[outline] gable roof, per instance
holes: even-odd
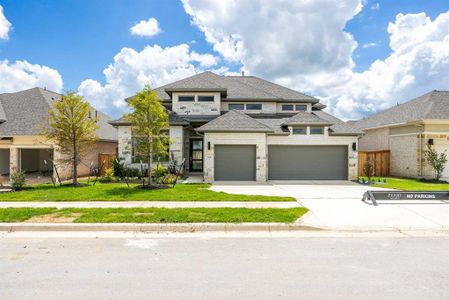
[[[214,119],[200,127],[195,130],[202,132],[272,132],[273,130],[267,126],[242,112],[232,110]]]
[[[287,126],[298,125],[331,125],[332,123],[328,120],[323,119],[319,117],[312,112],[313,113],[303,112],[298,112],[298,113],[291,117],[286,120],[286,121],[282,124]]]
[[[352,125],[360,129],[372,128],[414,121],[425,120],[434,120],[449,119],[449,91],[437,91],[435,90],[425,94],[402,104],[393,107],[358,121],[351,122]]]
[[[171,92],[178,91],[219,91],[225,96],[222,100],[264,101],[276,101],[295,102],[318,103],[318,99],[280,85],[268,81],[254,76],[226,76],[218,75],[212,72],[206,71],[183,79],[154,89],[162,100],[169,101]]]
[[[328,121],[332,124],[329,128],[330,128],[330,135],[358,135],[362,134],[361,130],[349,123],[341,120],[325,112],[320,110],[321,111],[313,111],[313,113],[322,119],[324,119]]]
[[[42,124],[44,124],[50,108],[53,101],[57,101],[61,99],[61,95],[57,93],[39,88],[30,89],[14,93],[6,93],[0,94],[0,119],[5,121],[0,121],[0,136],[14,136],[37,135],[40,133]],[[111,118],[98,111],[98,121],[99,127],[97,134],[101,140],[117,140],[117,135],[116,131],[108,122]]]

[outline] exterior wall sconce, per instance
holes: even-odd
[[[211,148],[211,144],[209,140],[207,143],[207,149],[210,150]]]
[[[354,143],[352,143],[352,150],[355,151],[357,150],[357,145],[354,141]]]
[[[428,145],[433,145],[434,143],[434,139],[428,139]]]

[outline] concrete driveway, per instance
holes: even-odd
[[[393,203],[380,203],[378,207],[361,201],[364,193],[368,190],[386,190],[381,188],[363,186],[352,182],[342,181],[344,182],[299,182],[291,183],[275,182],[264,185],[214,185],[211,189],[231,193],[289,196],[295,197],[300,204],[312,210],[300,220],[306,225],[339,229],[386,229],[390,228],[403,229],[449,229],[449,202],[431,202],[425,201],[410,203],[399,202]]]

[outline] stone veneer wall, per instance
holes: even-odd
[[[131,164],[132,160],[132,138],[131,127],[129,126],[119,126],[118,129],[118,155],[120,159],[124,159],[124,164],[127,165]]]
[[[359,151],[372,151],[389,150],[389,128],[378,128],[380,129],[365,130],[363,135],[359,139]]]
[[[267,178],[267,152],[266,133],[205,133],[204,144],[211,143],[211,148],[207,150],[207,146],[204,147],[204,180],[207,182],[214,182],[214,149],[215,145],[256,145],[256,182],[266,182]]]
[[[415,177],[419,176],[418,170],[419,160],[419,142],[418,135],[404,135],[402,136],[390,136],[390,173],[392,176],[403,177]]]
[[[449,134],[422,134],[420,144],[421,152],[424,153],[425,150],[427,150],[427,144],[429,139],[433,139],[434,145],[433,147],[440,153],[446,150],[449,156]],[[422,170],[421,176],[427,178],[434,178],[434,172],[432,168],[425,160],[424,155],[423,155]],[[446,168],[443,172],[443,178],[447,179],[449,172],[449,163],[447,163]],[[420,164],[419,157],[417,163]]]
[[[181,163],[184,156],[184,130],[183,126],[170,126],[169,131],[170,144],[169,149],[170,155],[173,155],[174,159],[180,164]]]

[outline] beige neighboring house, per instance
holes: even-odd
[[[58,159],[61,157],[54,145],[46,142],[39,134],[41,127],[44,123],[52,103],[61,99],[61,94],[39,88],[34,88],[14,93],[6,93],[0,94],[0,173],[7,176],[14,170],[23,170],[31,175],[53,172],[53,160],[58,166]],[[91,162],[97,167],[99,153],[115,154],[117,147],[117,133],[115,128],[108,123],[111,119],[104,114],[92,108],[90,118],[96,119],[99,125],[98,133],[99,139],[94,148],[79,167],[78,175],[83,176],[88,174]],[[71,177],[71,168],[66,166],[59,166],[58,171],[62,180]]]
[[[169,152],[178,162],[185,160],[184,172],[188,175],[202,176],[205,182],[224,181],[251,181],[264,182],[272,180],[343,180],[354,179],[357,175],[357,139],[360,132],[347,124],[323,111],[325,107],[318,99],[254,76],[222,76],[209,72],[204,72],[155,89],[169,113],[169,134],[171,141]],[[130,123],[122,118],[109,123],[118,127],[119,141],[119,157],[124,159],[125,165],[139,167],[140,158],[135,155],[134,146],[136,139],[132,135]]]
[[[391,176],[422,178],[430,178],[434,176],[433,169],[425,162],[424,152],[429,144],[439,152],[447,151],[449,156],[449,92],[435,90],[419,97],[376,114],[359,121],[350,123],[362,130],[364,134],[359,140],[359,150],[364,151],[371,151],[390,150],[390,172]],[[449,179],[449,162],[443,173],[443,179]]]

